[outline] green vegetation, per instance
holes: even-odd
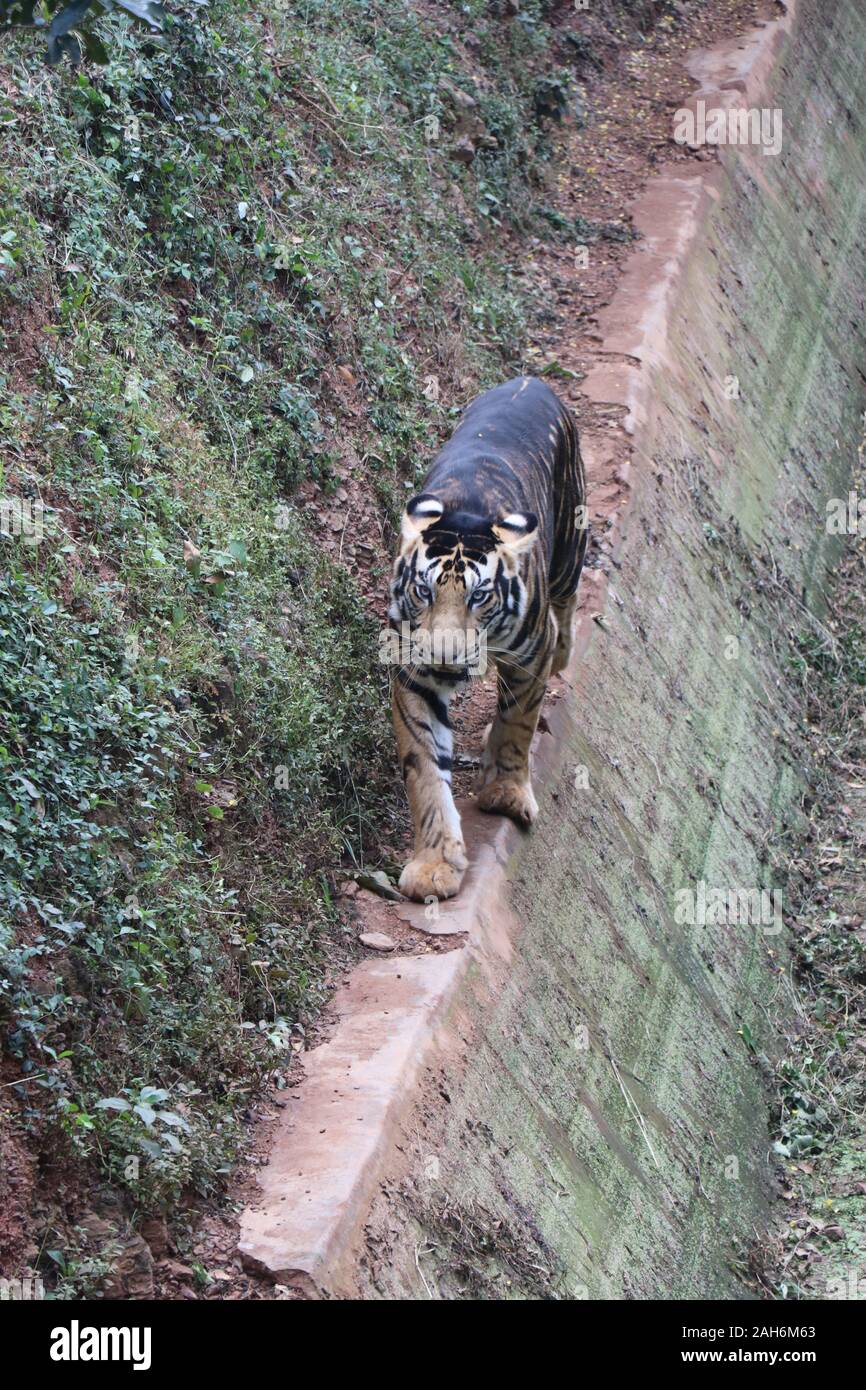
[[[535,98],[549,42],[537,4],[508,19],[474,0],[459,11],[339,0],[254,9],[220,0],[209,7],[173,4],[167,42],[156,44],[118,13],[96,24],[109,62],[48,69],[32,32],[5,36],[2,48],[0,210],[0,497],[45,505],[42,543],[0,538],[0,1007],[7,1109],[1,1122],[81,1185],[106,1184],[140,1214],[219,1187],[239,1148],[239,1118],[261,1078],[283,1068],[351,947],[331,900],[339,862],[368,863],[395,804],[385,674],[376,663],[376,625],[361,591],[385,588],[395,505],[419,477],[449,418],[424,381],[435,376],[442,401],[463,400],[519,365],[523,312],[502,262],[501,229],[531,221],[534,198],[544,198],[545,123]],[[313,513],[349,481],[377,515],[366,574],[355,579],[323,541]]]

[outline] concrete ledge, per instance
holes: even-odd
[[[243,1213],[239,1248],[245,1265],[280,1282],[314,1292],[331,1283],[365,1215],[405,1097],[410,1091],[443,1005],[450,999],[464,964],[462,951],[427,957],[404,957],[363,962],[334,1000],[339,1022],[331,1038],[305,1056],[303,1083],[292,1092],[268,1162],[260,1175],[261,1204]]]

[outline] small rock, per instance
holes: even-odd
[[[79,1227],[86,1233],[89,1244],[98,1248],[114,1238],[116,1228],[96,1213],[90,1212],[82,1216],[78,1223]]]
[[[142,1222],[140,1233],[155,1258],[159,1259],[168,1253],[169,1238],[166,1221],[162,1218],[152,1217]]]
[[[388,936],[383,933],[378,932],[360,933],[359,940],[362,944],[370,949],[382,952],[389,952],[394,950],[396,943]]]
[[[440,90],[453,107],[462,111],[473,111],[477,106],[477,102],[473,97],[444,76],[439,83]]]
[[[154,1293],[153,1278],[153,1259],[150,1249],[140,1235],[132,1234],[125,1239],[119,1254],[114,1260],[103,1291],[104,1298],[109,1301],[153,1298]]]
[[[476,152],[476,148],[472,140],[465,136],[457,140],[452,149],[452,157],[459,162],[469,165],[473,163]]]
[[[217,673],[212,685],[213,692],[217,703],[221,709],[229,708],[233,706],[235,702],[234,676],[228,668],[224,667]]]
[[[201,558],[201,551],[190,541],[186,540],[184,544],[183,551],[184,564],[188,569],[193,570],[199,565]]]

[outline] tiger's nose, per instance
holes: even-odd
[[[440,623],[433,626],[431,634],[434,664],[445,668],[463,668],[475,660],[478,652],[479,638],[477,624],[471,621],[459,625]]]

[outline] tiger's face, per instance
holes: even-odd
[[[504,648],[526,610],[526,586],[521,573],[520,558],[535,542],[538,531],[535,515],[515,512],[492,520],[462,512],[447,512],[441,500],[423,493],[410,500],[402,521],[401,543],[394,570],[389,617],[396,626],[407,622],[412,633],[425,634],[432,654],[430,665],[452,670],[466,665],[465,652],[476,649],[482,635],[491,652]]]

